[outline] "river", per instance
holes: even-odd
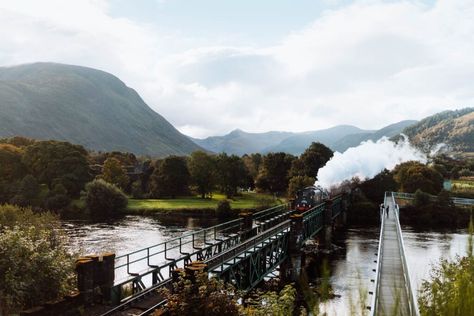
[[[107,223],[95,223],[83,221],[63,221],[63,227],[69,238],[69,248],[77,253],[84,254],[98,253],[106,251],[114,251],[119,255],[152,245],[180,235],[188,231],[210,226],[217,224],[219,220],[177,216],[138,216],[130,215],[118,220]],[[329,256],[330,283],[337,297],[321,305],[322,310],[331,315],[350,315],[350,309],[356,307],[360,297],[360,289],[372,291],[370,279],[374,277],[375,263],[379,233],[379,227],[353,227],[336,233],[333,242],[340,247],[339,251]],[[453,231],[419,231],[407,226],[403,226],[404,239],[410,271],[415,288],[419,288],[423,279],[428,278],[432,266],[442,258],[454,258],[456,254],[465,254],[468,236],[467,230]]]

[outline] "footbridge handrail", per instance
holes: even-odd
[[[419,311],[415,295],[414,294],[414,290],[412,286],[412,283],[410,275],[410,270],[407,262],[406,255],[405,247],[403,238],[402,231],[399,219],[399,207],[396,203],[395,196],[394,192],[392,192],[391,197],[395,206],[396,224],[398,232],[397,236],[401,247],[401,258],[404,272],[403,275],[405,280],[406,290],[408,294],[409,298],[409,306],[411,315],[419,315]]]
[[[380,205],[380,211],[379,209],[380,215],[381,227],[379,237],[379,243],[377,253],[377,264],[375,272],[374,285],[370,307],[370,316],[375,316],[376,310],[378,303],[379,292],[380,286],[380,279],[381,267],[383,252],[383,235],[385,215],[385,200],[384,204]],[[384,200],[387,198],[385,193]]]
[[[455,197],[451,197],[451,201],[456,205],[460,205],[467,206],[473,205],[474,207],[474,199]],[[412,200],[416,197],[414,193],[396,192],[392,192],[395,198],[406,199]],[[437,196],[429,194],[430,200],[435,201],[437,198]]]

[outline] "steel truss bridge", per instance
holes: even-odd
[[[111,297],[114,307],[101,315],[112,315],[131,306],[162,287],[171,287],[174,273],[197,262],[205,264],[208,272],[212,275],[231,283],[238,289],[247,291],[253,288],[274,271],[283,263],[299,252],[305,241],[313,237],[327,227],[331,227],[335,219],[348,208],[347,196],[339,195],[316,206],[301,214],[292,209],[288,203],[254,213],[242,213],[239,218],[211,227],[192,232],[170,240],[119,256],[115,258],[115,282],[111,290]],[[140,315],[147,315],[166,302],[159,300]],[[290,266],[286,269],[280,269],[280,274],[291,274],[300,268]]]

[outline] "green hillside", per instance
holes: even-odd
[[[466,109],[451,111],[445,111],[426,118],[422,120],[418,123],[406,128],[403,132],[409,137],[411,142],[415,145],[426,150],[429,150],[438,144],[444,143],[448,145],[451,151],[460,152],[474,152],[474,108],[464,108]]]
[[[25,65],[0,68],[0,137],[8,137],[19,135],[39,139],[51,139],[64,140],[82,145],[89,149],[100,151],[111,151],[115,150],[132,152],[140,155],[163,156],[173,154],[186,154],[201,148],[178,131],[160,115],[152,110],[141,98],[136,91],[128,87],[116,77],[108,73],[90,68],[69,65],[49,63],[36,63]]]

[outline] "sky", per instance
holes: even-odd
[[[237,128],[251,132],[262,132],[272,130],[297,131],[317,130],[340,124],[350,124],[366,129],[376,129],[404,119],[419,119],[447,109],[457,109],[474,105],[474,0],[403,1],[350,0],[198,0],[0,0],[0,67],[40,61],[57,62],[92,67],[112,73],[138,92],[149,106],[162,115],[183,133],[198,138],[225,134]]]

